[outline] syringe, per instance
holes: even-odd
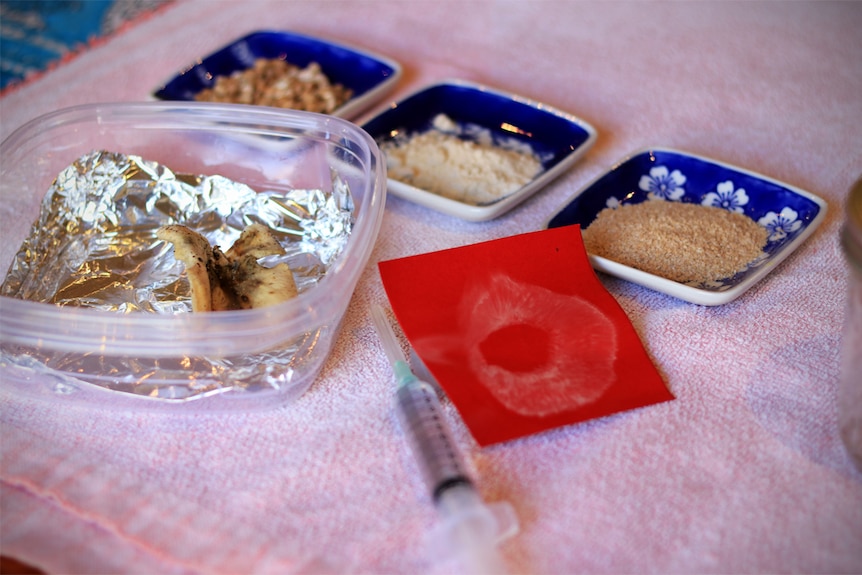
[[[419,380],[411,370],[382,308],[372,304],[371,313],[382,343],[397,378],[396,403],[401,424],[410,439],[412,453],[417,460],[434,503],[444,520],[438,533],[437,545],[447,546],[439,552],[454,551],[468,573],[502,574],[507,571],[497,549],[497,542],[518,532],[517,519],[510,505],[503,503],[486,506],[478,494],[450,432],[435,389],[429,383]]]

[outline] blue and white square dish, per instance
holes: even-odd
[[[494,144],[513,142],[520,147],[527,145],[541,163],[538,173],[524,185],[491,201],[476,204],[458,200],[388,177],[388,189],[392,194],[440,212],[470,221],[484,221],[500,216],[528,198],[571,166],[592,146],[596,138],[596,131],[591,125],[572,115],[543,104],[481,85],[460,80],[448,80],[428,86],[414,92],[367,121],[362,127],[382,146],[406,134],[419,134],[432,130],[436,118],[443,116],[465,129],[460,132],[460,139],[479,141],[480,137],[471,136],[477,129],[490,134]]]
[[[586,230],[603,209],[653,200],[686,202],[718,207],[746,215],[767,230],[767,243],[763,250],[764,256],[750,263],[748,268],[720,281],[681,283],[633,268],[594,254],[589,254],[593,268],[657,291],[700,305],[720,305],[734,300],[773,270],[808,238],[824,219],[827,208],[825,201],[813,194],[754,172],[706,158],[671,149],[646,149],[629,156],[582,188],[547,224],[548,228],[577,224]]]
[[[386,57],[337,43],[295,33],[279,31],[255,31],[221,48],[173,77],[153,93],[153,97],[160,100],[179,100],[192,101],[201,90],[212,87],[217,77],[228,76],[235,72],[251,68],[257,59],[284,59],[289,63],[302,68],[315,61],[331,83],[343,85],[352,91],[352,96],[348,101],[333,111],[332,115],[348,119],[353,118],[381,99],[396,84],[402,73],[401,65]]]

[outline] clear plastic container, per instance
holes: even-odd
[[[855,183],[851,190],[846,205],[846,219],[841,236],[842,245],[849,268],[848,286],[842,344],[841,378],[838,396],[839,402],[839,425],[842,438],[849,454],[858,468],[862,472],[862,178]]]
[[[41,201],[58,173],[84,154],[101,149],[140,157],[163,164],[177,173],[226,176],[258,190],[329,189],[336,177],[348,186],[353,203],[353,224],[347,244],[317,284],[284,303],[261,309],[204,313],[114,313],[0,297],[0,385],[13,392],[57,400],[80,400],[86,404],[165,409],[214,410],[279,406],[296,398],[311,385],[324,364],[351,296],[371,253],[381,223],[385,200],[385,164],[375,143],[360,127],[339,118],[309,113],[248,106],[189,103],[144,102],[86,105],[50,113],[25,124],[0,144],[0,224],[3,230],[0,263],[5,273],[39,213]],[[293,349],[288,367],[267,385],[248,384],[258,366],[265,371],[270,357],[285,349]]]

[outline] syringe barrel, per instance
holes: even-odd
[[[410,439],[411,450],[418,463],[436,505],[441,494],[451,487],[458,485],[471,484],[464,461],[452,437],[435,389],[428,383],[415,379],[402,384],[397,391],[396,396],[400,421]]]

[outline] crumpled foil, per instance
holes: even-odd
[[[211,244],[228,249],[246,226],[259,222],[272,228],[287,253],[283,256],[271,256],[260,262],[271,267],[284,260],[291,268],[300,294],[317,283],[347,243],[353,223],[353,203],[348,187],[333,174],[332,192],[310,189],[258,192],[245,185],[220,176],[176,174],[167,167],[138,157],[98,150],[80,158],[58,175],[43,201],[40,214],[13,261],[0,291],[5,296],[65,306],[85,307],[120,313],[141,312],[168,313],[191,311],[190,289],[182,264],[173,257],[173,246],[156,238],[158,227],[171,223],[184,224],[207,237]],[[155,397],[185,399],[241,387],[249,391],[290,385],[297,362],[308,356],[320,334],[311,332],[297,339],[295,345],[261,355],[214,359],[145,360],[126,358],[88,358],[54,353],[35,358],[33,351],[2,349],[3,363],[41,365],[50,371],[88,374],[85,379],[107,388]]]

